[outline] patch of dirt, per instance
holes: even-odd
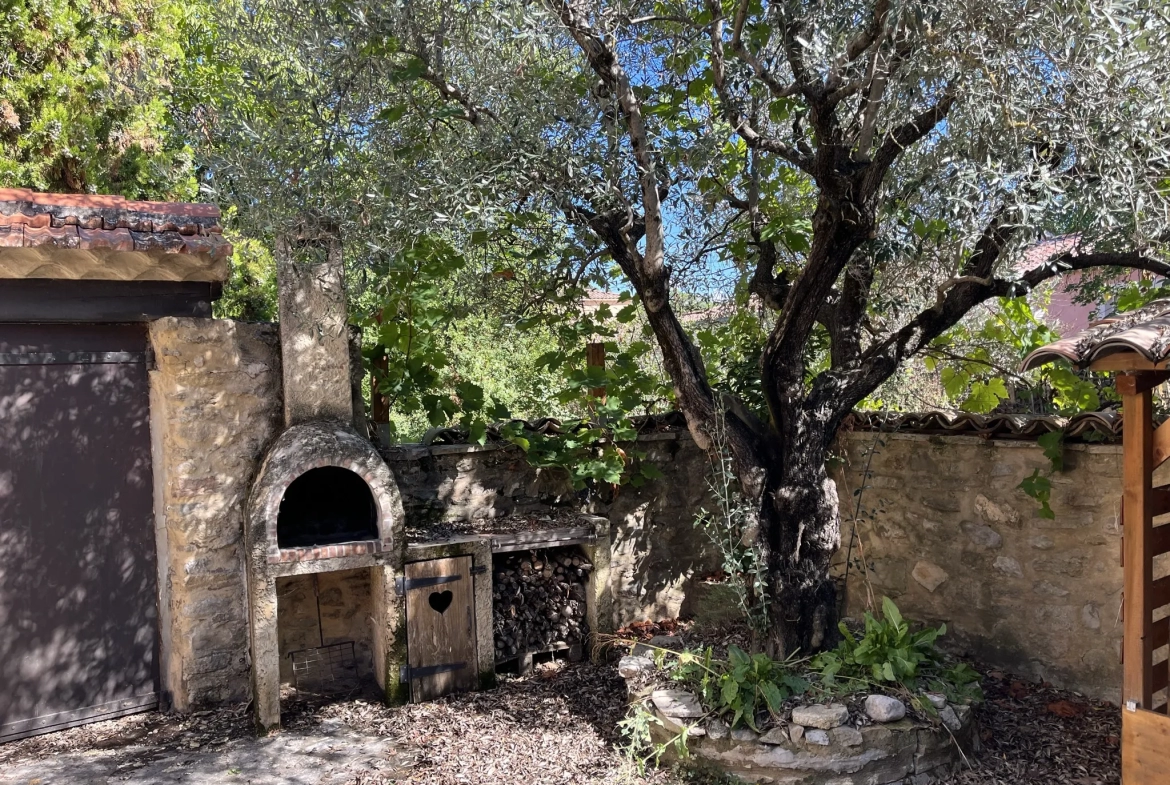
[[[1120,782],[1120,709],[1113,704],[1089,700],[1078,694],[1018,679],[1000,671],[980,669],[985,675],[983,684],[986,700],[976,708],[983,749],[976,759],[974,769],[960,774],[947,781],[947,785],[1038,785],[1052,783],[1067,785],[1112,785]]]

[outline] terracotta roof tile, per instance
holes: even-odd
[[[1122,422],[1118,411],[1109,411],[1080,413],[1068,418],[1054,415],[983,415],[963,412],[955,413],[937,411],[917,413],[906,413],[875,411],[855,411],[846,419],[843,429],[850,430],[952,435],[971,435],[990,438],[1030,440],[1049,432],[1062,431],[1068,440],[1109,441],[1120,439]]]
[[[21,225],[8,226],[0,225],[0,247],[18,248],[23,247],[24,231],[24,227]]]
[[[62,268],[61,276],[107,277],[118,278],[132,274],[135,278],[150,277],[149,257],[158,260],[160,277],[196,280],[223,280],[226,276],[226,260],[232,253],[232,245],[223,238],[219,208],[211,204],[136,201],[110,195],[40,193],[25,189],[0,189],[0,246],[5,254],[20,253],[12,249],[25,249],[25,256],[0,259],[0,278],[24,275],[41,278],[44,270]],[[48,260],[28,253],[52,254],[59,249],[98,252],[86,260]],[[109,254],[146,253],[149,258],[138,261],[116,259]],[[171,254],[197,257],[181,264],[163,260]]]
[[[1155,364],[1170,358],[1170,300],[1157,300],[1139,309],[1098,322],[1081,332],[1035,350],[1026,357],[1022,365],[1022,370],[1029,370],[1053,361],[1064,359],[1082,367],[1111,354],[1122,353],[1136,353]]]

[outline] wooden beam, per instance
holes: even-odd
[[[0,281],[0,321],[20,323],[119,323],[142,322],[168,316],[208,317],[212,315],[211,304],[222,294],[222,284],[210,282],[130,281],[19,279]]]
[[[1162,785],[1166,782],[1167,764],[1167,751],[1170,747],[1170,717],[1140,709],[1133,711],[1123,708],[1121,749],[1122,757],[1122,780],[1125,785]]]
[[[1144,371],[1130,372],[1118,375],[1115,381],[1116,390],[1123,396],[1140,394],[1158,386],[1170,378],[1170,371],[1159,370],[1161,371]]]
[[[1152,612],[1153,608],[1152,529],[1153,498],[1151,476],[1153,467],[1152,454],[1153,435],[1152,418],[1152,397],[1148,388],[1134,393],[1123,393],[1123,467],[1124,543],[1125,549],[1123,647],[1124,657],[1123,702],[1132,702],[1141,709],[1151,706],[1152,688]]]
[[[600,368],[604,370],[605,366],[605,344],[601,342],[592,342],[587,345],[587,366]],[[592,397],[603,403],[606,401],[606,386],[591,388],[589,394]]]
[[[1120,372],[1131,371],[1151,371],[1165,369],[1168,362],[1153,363],[1141,355],[1134,352],[1126,352],[1110,355],[1094,361],[1088,366],[1088,370]]]

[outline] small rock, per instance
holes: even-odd
[[[690,693],[682,690],[655,690],[651,695],[651,699],[655,706],[664,716],[672,718],[692,718],[704,716],[704,712],[696,697]]]
[[[1002,536],[994,529],[986,524],[970,521],[962,521],[960,527],[972,542],[981,548],[988,550],[994,550],[1000,548],[1002,544]]]
[[[946,696],[940,693],[928,692],[923,695],[929,703],[936,709],[941,710],[947,706],[947,701]]]
[[[1023,577],[1022,567],[1018,561],[1012,557],[1008,556],[998,556],[992,566],[997,570],[1008,575],[1019,578]]]
[[[622,678],[627,680],[635,678],[642,675],[654,672],[655,668],[654,662],[647,657],[627,655],[621,658],[618,665],[618,671]]]
[[[708,737],[714,740],[721,740],[728,737],[730,730],[726,723],[718,719],[712,719],[707,725],[707,733]]]
[[[863,745],[863,738],[860,730],[851,726],[845,725],[832,729],[829,733],[831,738],[836,744],[847,747],[854,747]]]
[[[822,746],[829,746],[831,741],[827,730],[813,728],[806,730],[804,734],[804,739],[810,744]]]
[[[933,593],[937,588],[949,578],[949,574],[942,568],[928,561],[920,560],[915,565],[911,573],[914,580],[922,586],[929,592]]]
[[[785,743],[789,740],[789,736],[785,728],[775,727],[760,736],[759,741],[764,744],[777,745]]]
[[[789,735],[792,742],[796,743],[801,741],[805,733],[805,728],[800,725],[793,724],[789,726]]]
[[[650,638],[649,645],[660,648],[676,651],[681,651],[685,648],[682,639],[678,637],[670,635],[657,635]]]
[[[748,728],[737,728],[730,731],[731,739],[738,742],[755,742],[759,737],[755,732]]]
[[[940,718],[945,726],[954,733],[962,728],[962,724],[953,708],[948,705],[939,711]]]
[[[864,707],[866,713],[874,722],[886,723],[893,722],[903,719],[906,715],[906,705],[900,700],[890,696],[875,694],[867,696]]]
[[[816,704],[809,706],[803,706],[793,709],[792,716],[792,722],[803,726],[828,730],[844,724],[849,718],[848,710],[843,704],[832,704],[828,705]]]

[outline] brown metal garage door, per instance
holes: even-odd
[[[0,325],[0,741],[157,707],[157,602],[145,333],[142,325]]]

